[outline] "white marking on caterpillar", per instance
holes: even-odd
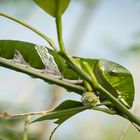
[[[0,57],[0,59],[8,62],[17,64],[18,65],[22,65],[20,66],[25,67],[29,69],[30,70],[38,72],[43,74],[47,74],[47,75],[57,79],[59,79],[68,83],[75,84],[82,84],[83,82],[84,81],[80,79],[76,80],[72,80],[63,78],[63,76],[59,74],[60,75],[55,75],[51,72],[47,73],[49,72],[44,73],[44,69],[38,69],[30,66],[24,59],[21,54],[18,50],[15,50],[14,57],[15,58],[8,60],[10,59],[7,59]],[[53,60],[53,58],[50,54],[49,56],[51,56],[50,59],[51,60]]]
[[[21,64],[23,66],[28,66],[28,64],[24,59],[21,54],[18,50],[15,50],[14,55],[13,61],[18,64]]]
[[[35,48],[44,65],[45,65],[45,68],[44,73],[47,74],[59,75],[60,77],[61,74],[57,66],[57,64],[56,64],[54,59],[52,55],[50,55],[46,47],[41,46],[39,45],[35,45]]]
[[[21,54],[18,50],[15,50],[14,55],[13,61],[10,62],[13,62],[22,66],[26,67],[31,70],[33,71],[37,71],[38,72],[43,73],[43,69],[39,69],[32,67],[26,62]]]

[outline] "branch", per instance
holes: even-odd
[[[5,112],[1,114],[0,113],[0,118],[9,118],[22,117],[28,116],[41,115],[41,116],[45,115],[51,111],[53,110],[47,110],[49,111],[45,111],[33,112],[26,113],[18,114],[10,114],[6,112]]]
[[[73,62],[73,58],[72,60],[66,53],[62,53],[64,54],[60,54],[67,60],[68,65],[78,74],[85,80],[90,84],[93,90],[93,91],[97,91],[103,95],[104,95],[111,101],[113,105],[117,107],[117,108],[120,112],[121,113],[123,114],[121,115],[127,116],[125,118],[132,122],[133,122],[139,126],[140,126],[140,119],[132,113],[121,103],[109,92],[105,89],[98,83],[94,74],[87,63],[82,63],[84,64],[86,69],[87,69],[89,75],[86,75],[88,74],[84,72],[80,67],[75,64],[75,62]]]
[[[61,16],[57,17],[56,16],[55,23],[56,21],[57,34],[59,46],[61,52],[65,52],[65,49],[62,35],[62,21]]]
[[[52,39],[51,39],[47,36],[35,28],[28,24],[20,20],[16,19],[16,18],[3,13],[0,13],[0,16],[2,16],[6,18],[10,19],[22,25],[31,30],[35,33],[37,34],[46,40],[55,51],[59,51],[58,50],[55,45]]]
[[[29,68],[18,65],[17,65],[13,63],[9,60],[3,59],[5,58],[0,58],[0,66],[4,66],[4,67],[12,69],[18,71],[25,73],[36,78],[39,78],[49,83],[55,84],[64,88],[70,91],[72,91],[76,93],[81,95],[84,91],[85,93],[85,88],[79,85],[75,85],[64,80],[65,81],[56,78],[49,75],[45,75]]]

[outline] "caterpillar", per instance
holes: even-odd
[[[56,52],[44,46],[36,45],[35,44],[21,41],[7,40],[0,40],[0,59],[4,59],[11,62],[24,67],[32,69],[44,74],[56,77],[61,79],[62,78],[66,80],[67,82],[71,82],[75,84],[83,84],[83,81],[80,76],[76,73],[68,66],[66,61]],[[73,57],[74,61],[79,64],[82,69],[82,62],[86,62],[90,65],[97,80],[100,85],[111,93],[121,102],[128,108],[131,108],[133,103],[134,97],[134,85],[133,78],[130,72],[125,68],[119,64],[118,64],[114,62],[102,59],[89,59],[85,58]],[[107,98],[99,93],[98,93],[101,101],[105,101],[108,99]],[[3,66],[1,62],[0,60],[0,66]]]

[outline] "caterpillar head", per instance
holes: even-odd
[[[107,90],[111,93],[128,108],[131,108],[133,103],[134,97],[134,84],[133,79],[131,74],[127,69],[120,65],[116,63],[106,60],[98,60],[96,64],[94,69],[94,73],[98,82]],[[102,101],[106,100],[106,97],[105,97],[101,95],[100,98],[101,102]]]

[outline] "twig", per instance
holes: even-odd
[[[2,114],[0,114],[0,118],[8,118],[21,117],[30,116],[37,115],[41,115],[41,116],[45,115],[53,110],[47,110],[49,111],[45,111],[33,112],[26,113],[16,114],[10,114],[6,112],[5,112]]]
[[[124,130],[121,134],[118,140],[123,140],[125,137],[128,131],[128,130],[130,127],[132,123],[130,122],[128,122],[125,128],[124,129]],[[136,106],[133,112],[135,114],[139,108],[140,104],[140,101]],[[134,123],[133,125],[135,126]]]
[[[47,36],[35,28],[24,22],[20,20],[16,19],[16,18],[3,13],[0,13],[0,16],[2,16],[6,18],[10,19],[22,25],[31,30],[35,33],[37,34],[46,40],[55,51],[59,51],[58,50],[55,45],[52,39]]]
[[[102,94],[103,95],[105,95],[116,107],[117,105],[117,108],[120,112],[126,116],[127,116],[127,118],[125,117],[127,119],[132,122],[133,122],[139,126],[140,126],[140,119],[132,113],[120,102],[108,91],[103,87],[99,84],[93,72],[90,67],[87,63],[82,63],[85,64],[85,68],[87,68],[89,75],[88,75],[79,67],[71,60],[67,54],[63,54],[63,56],[69,61],[67,62],[72,69],[88,82],[89,82],[89,83],[91,86],[94,92],[94,90],[95,90]],[[90,74],[90,78],[89,76]]]
[[[12,63],[9,61],[5,59],[0,58],[0,65],[6,67],[11,68],[11,69],[19,71],[35,77],[42,79],[47,82],[49,82],[53,84],[55,84],[65,88],[69,90],[78,93],[76,94],[81,94],[85,91],[84,87],[83,87],[79,85],[77,85],[71,84],[65,81],[57,79],[49,75],[45,75],[36,71],[32,70],[33,69],[28,69],[19,65],[17,65],[13,63]]]
[[[31,117],[32,116],[27,116],[26,121],[25,119],[24,129],[23,136],[23,140],[28,140],[28,125],[30,121]]]

